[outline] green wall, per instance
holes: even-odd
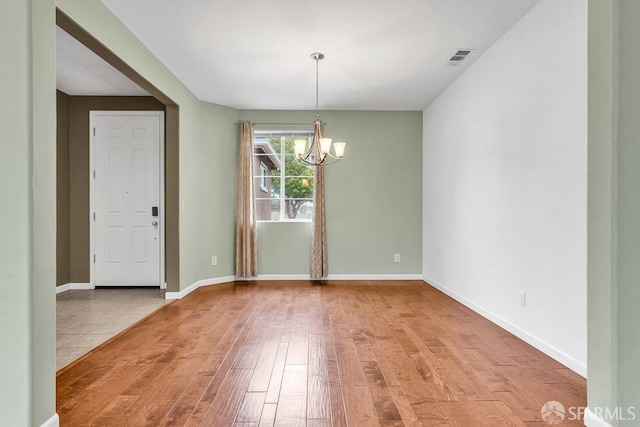
[[[13,39],[12,43],[0,44],[3,62],[12,63],[13,67],[0,67],[0,81],[2,97],[0,120],[3,131],[3,141],[0,147],[0,192],[3,200],[12,200],[12,209],[0,209],[0,216],[3,226],[0,230],[0,239],[3,243],[0,247],[0,283],[6,296],[0,300],[0,317],[3,324],[12,327],[0,329],[0,338],[5,345],[0,353],[0,376],[4,385],[0,388],[0,413],[9,415],[7,422],[13,425],[26,425],[30,417],[31,385],[29,381],[31,370],[30,341],[32,337],[30,322],[32,311],[30,305],[31,287],[30,197],[30,154],[31,140],[30,117],[32,105],[29,88],[31,81],[29,66],[29,56],[32,51],[27,35],[30,30],[29,3],[11,0],[0,18],[0,28],[2,40]]]
[[[640,38],[640,4],[635,0],[608,0],[589,2],[589,184],[588,241],[589,259],[588,282],[589,305],[588,402],[590,408],[621,408],[625,415],[628,407],[635,407],[636,420],[607,420],[613,425],[637,425],[640,414],[640,319],[637,308],[640,304],[640,288],[637,281],[640,276],[640,191],[640,146],[637,141],[640,136],[640,52],[637,48],[637,42]]]
[[[589,2],[588,43],[589,47],[588,116],[588,374],[588,406],[593,407],[613,407],[616,403],[617,386],[615,379],[617,373],[616,348],[617,342],[615,314],[617,302],[616,291],[613,283],[615,234],[614,229],[615,212],[614,177],[617,166],[611,159],[617,157],[615,139],[617,123],[617,29],[618,10],[616,1]]]
[[[39,425],[55,414],[55,330],[56,320],[55,297],[56,265],[56,142],[55,39],[54,2],[50,0],[33,0],[31,7],[32,21],[31,42],[33,46],[33,55],[31,64],[32,80],[31,92],[32,102],[32,136],[33,140],[31,181],[32,189],[32,209],[31,238],[33,243],[32,272],[32,326],[33,330],[32,353],[33,366],[32,375],[33,396],[32,423]]]
[[[640,51],[637,46],[640,39],[640,3],[636,0],[623,0],[620,4],[619,126],[618,141],[618,211],[617,220],[618,238],[617,247],[618,315],[617,319],[618,329],[618,370],[619,374],[618,405],[624,408],[635,406],[638,418],[634,424],[638,425],[640,418],[640,319],[638,308],[640,304],[640,160]]]
[[[55,238],[56,223],[55,186],[56,145],[55,140],[55,56],[54,5],[52,1],[9,0],[3,3],[3,12],[0,18],[0,39],[4,41],[0,46],[3,65],[0,69],[0,122],[3,138],[0,148],[0,197],[8,204],[0,212],[0,243],[0,285],[3,295],[0,305],[0,321],[4,326],[0,331],[1,350],[0,355],[0,404],[1,424],[9,426],[40,425],[55,414]]]
[[[326,167],[326,207],[329,254],[329,273],[339,275],[421,274],[422,204],[422,112],[342,111],[323,111],[320,118],[328,124],[323,131],[326,136],[347,142],[345,159],[339,163]],[[310,223],[260,223],[258,228],[259,250],[259,273],[268,275],[309,274]],[[260,123],[312,123],[314,111],[282,111],[244,110],[239,112],[242,119]],[[401,263],[393,263],[393,253],[401,253]]]
[[[261,221],[258,225],[258,274],[277,275],[288,274],[305,275],[310,274],[310,255],[311,227],[310,223],[295,222],[291,223],[275,222],[269,223]],[[332,256],[334,246],[330,236],[328,239],[329,255]],[[333,265],[329,259],[329,272],[333,273]]]
[[[186,184],[180,189],[187,204],[184,213],[188,219],[181,224],[181,234],[195,237],[196,249],[187,257],[181,256],[181,268],[191,281],[183,283],[187,286],[199,280],[235,275],[235,222],[236,200],[237,128],[235,124],[237,117],[237,110],[208,103],[201,102],[199,116],[199,136],[192,149],[182,153],[184,164],[188,164],[191,169],[187,180],[183,181],[186,171],[181,174],[181,183]],[[218,262],[217,266],[211,266],[211,256],[217,256]]]

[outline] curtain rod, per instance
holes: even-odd
[[[277,125],[288,126],[296,125],[294,126],[303,125],[308,125],[313,126],[314,122],[308,123],[310,122],[302,123],[265,123],[260,123],[252,122],[253,125],[274,125],[279,126]],[[242,123],[244,121],[236,121],[235,124],[237,125]],[[322,125],[325,126],[327,122],[321,121]]]

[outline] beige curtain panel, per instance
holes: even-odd
[[[311,264],[310,275],[312,279],[319,279],[328,276],[327,250],[325,204],[324,170],[324,166],[316,166],[314,174],[313,206],[311,258]],[[322,136],[322,124],[316,121],[314,138],[317,142]]]
[[[236,258],[236,276],[241,278],[257,277],[257,228],[255,210],[255,203],[253,191],[253,125],[249,122],[242,122],[240,126],[237,198]]]

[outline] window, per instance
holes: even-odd
[[[313,201],[313,169],[299,162],[296,158],[294,148],[294,139],[310,139],[314,136],[312,130],[296,131],[268,131],[254,130],[254,170],[260,172],[255,177],[254,191],[256,204],[256,217],[258,221],[311,221]]]

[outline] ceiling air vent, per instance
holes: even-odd
[[[449,64],[455,66],[459,64],[467,58],[475,49],[460,49],[456,51],[456,52],[449,60]]]

